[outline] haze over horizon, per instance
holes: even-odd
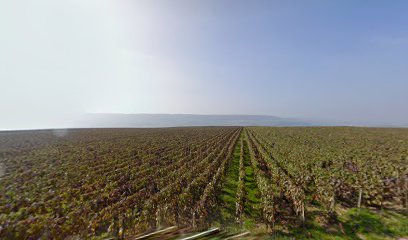
[[[319,121],[408,126],[408,93],[408,1],[401,1],[277,1],[239,1],[132,0],[70,0],[59,2],[48,0],[29,1],[20,0],[0,2],[0,79],[2,90],[0,97],[0,129],[19,129],[64,127],[66,123],[86,113],[140,113],[265,115]]]

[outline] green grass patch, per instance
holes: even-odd
[[[407,238],[408,234],[408,218],[406,214],[388,210],[379,210],[359,209],[354,208],[345,210],[343,214],[339,215],[338,222],[326,225],[319,223],[316,219],[318,218],[309,218],[305,225],[305,226],[294,227],[290,228],[288,232],[281,232],[277,231],[273,236],[265,236],[260,239],[315,239],[358,240],[371,240],[390,239]]]
[[[362,209],[353,208],[347,211],[341,218],[345,225],[347,232],[352,234],[354,233],[368,240],[371,239],[373,240],[378,239],[394,239],[408,236],[408,218],[406,214],[400,213],[394,211],[386,210],[371,210],[362,208]]]
[[[256,179],[255,180],[254,170],[251,164],[248,147],[246,141],[244,141],[243,151],[244,153],[243,160],[244,158],[245,176],[245,186],[246,194],[244,210],[244,224],[245,228],[249,229],[253,227],[256,223],[260,221],[261,217],[260,206],[261,201],[260,198],[260,192],[257,186]]]
[[[230,162],[227,168],[226,174],[220,196],[219,195],[220,203],[220,223],[222,226],[230,231],[240,231],[240,227],[236,221],[235,217],[236,209],[236,194],[238,186],[239,174],[239,166],[241,145],[241,141],[239,139],[234,149],[233,159]],[[244,205],[243,224],[243,229],[254,230],[259,227],[261,220],[260,203],[261,203],[259,190],[257,186],[254,174],[254,170],[251,164],[248,147],[246,141],[243,141],[243,148],[244,156],[243,156],[245,171],[245,192],[246,192]]]
[[[240,141],[238,140],[235,146],[234,150],[233,157],[228,166],[226,172],[226,174],[220,196],[221,207],[221,224],[225,226],[231,225],[235,225],[235,219],[236,205],[235,207],[236,199],[236,195],[238,183],[239,171],[240,149]]]

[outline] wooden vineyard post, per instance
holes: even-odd
[[[396,179],[397,191],[397,195],[400,196],[401,192],[400,183],[399,185],[400,179],[399,172],[397,169],[396,175]]]
[[[125,237],[125,233],[124,235],[125,231],[124,219],[121,215],[119,218],[118,234],[118,239],[124,239]]]
[[[408,190],[406,190],[405,193],[405,204],[406,206],[405,205],[407,211],[408,209]]]
[[[156,211],[156,226],[158,226],[160,228],[162,224],[163,219],[162,218],[162,212],[160,207],[158,207]]]
[[[404,179],[405,185],[404,183],[405,198],[405,207],[407,211],[408,209],[408,180],[406,179],[408,179],[406,176]]]
[[[362,195],[363,191],[362,188],[359,188],[359,192],[358,199],[357,208],[360,208],[361,206]]]
[[[335,206],[335,194],[333,194],[330,204],[330,207],[329,212],[332,213],[334,212]]]
[[[195,229],[196,227],[196,213],[194,210],[192,218],[192,228]]]
[[[176,226],[178,226],[179,228],[180,224],[179,211],[178,201],[175,201],[174,211],[175,219]]]

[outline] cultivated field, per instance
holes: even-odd
[[[142,234],[166,229],[145,238],[176,239],[190,236],[211,229],[215,230],[204,239],[233,237],[253,239],[269,238],[278,239],[294,238],[339,239],[394,239],[408,236],[408,129],[351,128],[347,127],[301,127],[285,128],[263,127],[192,127],[188,128],[143,129],[88,129],[0,132],[0,239],[73,239],[136,238]]]

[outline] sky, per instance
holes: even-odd
[[[408,1],[318,0],[307,1],[299,0],[286,1],[200,0],[63,0],[5,0],[0,2],[0,129],[46,128],[63,127],[71,120],[85,113],[177,113],[200,114],[257,114],[335,122],[339,123],[408,125]]]

